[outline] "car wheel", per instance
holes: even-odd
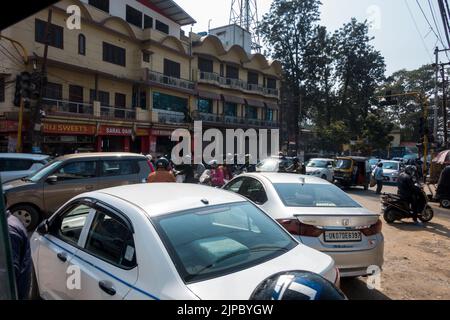
[[[327,176],[324,174],[320,177],[324,180],[327,180]]]
[[[397,220],[397,215],[395,211],[396,210],[390,209],[385,211],[383,216],[384,220],[388,223],[392,223],[396,221],[394,220]]]
[[[36,274],[34,266],[32,267],[31,284],[31,285],[29,297],[30,300],[39,300],[40,298],[40,294],[38,285],[37,280]]]
[[[369,186],[367,182],[365,185],[364,183],[364,190],[366,190],[366,192],[369,188]]]
[[[420,221],[424,222],[428,222],[433,218],[434,214],[433,209],[428,205],[427,205],[422,213],[418,217]]]
[[[28,231],[34,231],[34,230],[37,226],[39,222],[39,212],[33,207],[29,205],[19,205],[15,206],[10,210],[12,215],[16,216],[19,220],[21,220],[24,225]]]
[[[442,199],[440,202],[441,206],[444,208],[449,209],[450,207],[450,200],[448,199]]]

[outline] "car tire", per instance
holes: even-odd
[[[440,205],[444,208],[449,209],[450,207],[450,200],[448,199],[443,199],[440,201]]]
[[[40,300],[40,293],[39,289],[36,275],[34,265],[32,268],[31,281],[31,285],[29,297],[30,300]]]
[[[369,188],[369,186],[367,182],[365,185],[364,183],[364,189],[366,192]]]
[[[324,180],[327,180],[327,176],[324,174],[320,177]]]
[[[40,216],[38,210],[36,210],[33,206],[24,204],[20,204],[15,206],[10,209],[11,214],[15,216],[21,220],[28,231],[34,231],[39,223],[40,219]]]
[[[384,220],[388,223],[392,223],[396,221],[394,220],[397,220],[397,216],[395,210],[391,209],[385,211],[383,216]]]

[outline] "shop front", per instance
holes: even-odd
[[[149,150],[149,134],[148,129],[143,128],[121,127],[102,125],[99,128],[97,135],[97,152],[129,152],[146,154]]]
[[[171,141],[171,137],[173,130],[167,129],[150,129],[149,141],[150,153],[157,156],[162,155],[170,155],[173,147],[178,143]]]
[[[0,151],[5,153],[10,152],[16,152],[17,143],[18,127],[18,122],[11,120],[0,120]]]

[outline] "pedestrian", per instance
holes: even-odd
[[[20,300],[27,300],[29,296],[31,284],[32,262],[30,244],[27,233],[27,231],[22,222],[15,216],[11,215],[9,211],[6,211],[7,222],[11,245],[15,279],[17,288],[18,298]]]
[[[169,161],[166,158],[162,157],[156,161],[156,171],[151,173],[150,174],[147,179],[148,184],[149,183],[175,183],[176,179],[172,172],[171,173],[170,165]]]
[[[376,194],[381,194],[381,193],[383,186],[383,179],[384,181],[383,173],[383,163],[381,162],[379,162],[373,172],[374,179],[376,180],[377,189],[376,190]]]

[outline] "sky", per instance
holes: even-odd
[[[385,58],[387,76],[400,69],[412,70],[425,64],[434,62],[434,49],[437,45],[442,49],[446,41],[438,8],[437,0],[322,0],[321,13],[321,24],[326,26],[329,31],[334,31],[354,17],[362,21],[366,19],[373,22],[370,33],[375,39],[371,42],[375,48],[380,51]],[[191,29],[195,32],[208,31],[208,22],[212,28],[228,24],[232,0],[174,0],[198,22]],[[270,11],[271,0],[257,0],[259,17]],[[440,59],[444,63],[449,61],[442,52]],[[192,27],[184,27],[187,32]],[[436,25],[433,19],[432,10],[436,21]],[[425,18],[424,14],[428,18],[430,26]]]

